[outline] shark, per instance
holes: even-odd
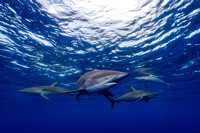
[[[145,82],[152,82],[162,84],[166,86],[168,86],[169,89],[170,85],[170,84],[165,82],[162,80],[153,76],[154,75],[148,75],[150,76],[145,76],[135,77],[134,79]]]
[[[159,71],[151,68],[140,68],[136,69],[133,71],[138,72],[142,74],[152,75],[153,74],[159,73]]]
[[[49,100],[51,99],[46,96],[49,95],[63,94],[67,92],[69,92],[71,91],[63,88],[60,88],[56,86],[58,83],[59,82],[57,82],[53,83],[53,84],[49,86],[45,86],[33,87],[20,90],[17,91],[31,95],[39,95],[48,100]]]
[[[129,75],[128,73],[124,72],[115,71],[109,70],[95,70],[86,73],[80,77],[76,84],[77,88],[77,90],[74,90],[70,92],[65,92],[68,93],[75,93],[79,92],[79,94],[77,95],[77,99],[79,103],[79,99],[80,95],[89,94],[103,94],[106,96],[113,96],[113,94],[108,90],[111,88],[115,86],[120,81]]]
[[[114,99],[109,96],[105,96],[107,95],[104,96],[112,103],[112,109],[114,106],[115,102],[119,103],[120,102],[133,102],[144,101],[148,102],[151,99],[155,97],[161,93],[159,92],[151,91],[141,90],[137,90],[132,87],[131,86],[132,91],[123,95],[119,97]]]

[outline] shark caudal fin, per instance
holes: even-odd
[[[115,103],[115,102],[111,97],[111,96],[115,96],[109,91],[107,89],[104,93],[103,91],[103,95],[111,102],[111,108],[113,108]]]

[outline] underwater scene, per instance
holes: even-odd
[[[0,133],[200,133],[200,0],[0,0]]]

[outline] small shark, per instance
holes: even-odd
[[[112,108],[114,107],[114,103],[117,102],[117,103],[122,102],[133,102],[144,101],[148,102],[150,98],[151,99],[155,97],[161,93],[159,92],[150,91],[140,90],[136,90],[132,87],[131,86],[132,91],[117,98],[113,99],[110,97],[109,96],[105,96],[112,104]]]
[[[52,95],[61,94],[71,91],[63,88],[60,88],[55,86],[59,83],[57,82],[53,83],[52,85],[48,86],[42,86],[29,88],[20,90],[17,91],[25,93],[32,95],[39,95],[43,97],[48,100],[51,100],[45,95]]]
[[[133,70],[136,72],[140,72],[138,73],[144,74],[151,75],[159,73],[159,71],[151,68],[140,68]]]
[[[148,76],[135,77],[134,79],[141,81],[148,82],[153,82],[165,85],[166,87],[167,85],[169,89],[170,84],[165,82],[162,80],[153,76],[154,75],[150,75]]]
[[[118,82],[129,75],[128,73],[116,71],[106,70],[97,70],[95,71],[91,71],[86,73],[82,76],[80,78],[77,82],[77,84],[76,84],[78,89],[70,92],[65,92],[68,93],[74,93],[79,92],[79,95],[77,97],[78,102],[79,100],[79,96],[84,94],[95,94],[93,93],[103,94],[107,96],[113,96],[113,94],[108,91],[108,90],[116,85],[117,85]]]

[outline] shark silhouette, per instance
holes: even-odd
[[[165,85],[166,87],[167,85],[169,89],[170,84],[165,82],[162,80],[153,76],[154,75],[148,75],[150,76],[145,76],[135,77],[134,79],[145,82],[152,82]]]
[[[51,100],[46,96],[49,95],[54,95],[61,94],[71,91],[63,88],[60,88],[55,86],[59,83],[57,82],[54,83],[52,85],[48,86],[42,86],[29,88],[20,90],[18,90],[19,92],[26,93],[30,95],[39,95],[43,97],[48,100]]]
[[[112,103],[112,109],[114,106],[115,102],[119,103],[120,102],[133,102],[144,101],[148,102],[150,98],[151,99],[155,97],[161,93],[159,92],[152,91],[140,90],[136,90],[132,87],[131,86],[132,91],[123,95],[119,97],[114,99],[109,96],[105,96],[107,95],[104,96]]]
[[[124,78],[128,76],[130,74],[123,72],[107,70],[98,70],[94,71],[91,71],[86,73],[82,76],[80,78],[77,82],[77,84],[76,84],[78,89],[68,92],[65,93],[75,93],[79,92],[79,94],[77,95],[77,99],[79,103],[79,99],[80,95],[89,94],[103,94],[106,96],[113,96],[113,94],[108,90],[111,88],[115,86],[120,81]]]

